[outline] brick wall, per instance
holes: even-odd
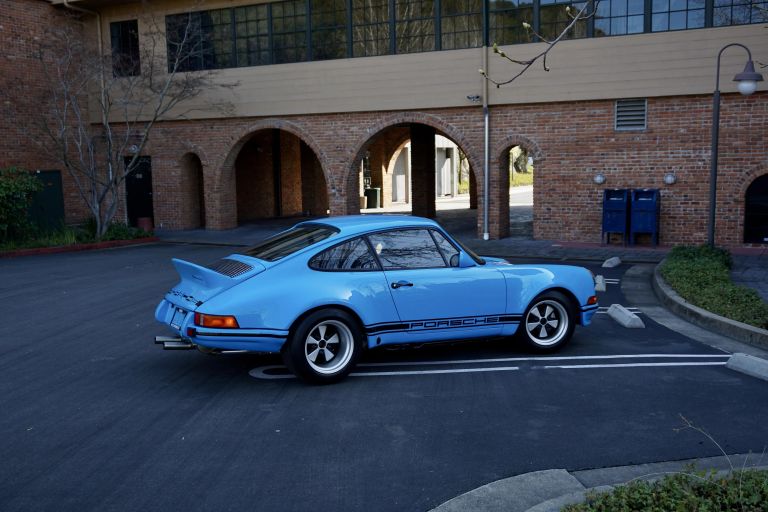
[[[45,152],[33,141],[41,139],[31,123],[41,119],[39,99],[44,90],[40,84],[44,83],[44,67],[35,56],[49,29],[69,23],[79,30],[79,24],[70,16],[61,10],[53,8],[48,3],[37,0],[1,0],[0,5],[0,92],[0,114],[4,117],[0,127],[0,167],[18,166],[30,170],[59,170],[62,174],[66,222],[80,222],[88,216],[88,211],[83,202],[74,183],[63,168],[53,159],[46,157]]]
[[[648,99],[648,128],[637,132],[616,132],[613,128],[614,101],[603,101],[496,107],[491,110],[491,193],[489,231],[493,237],[503,236],[507,229],[507,179],[504,163],[505,152],[514,145],[523,145],[535,161],[534,209],[534,237],[541,239],[600,242],[602,193],[604,188],[660,188],[662,197],[661,222],[661,244],[706,242],[711,118],[710,96]],[[332,214],[356,213],[359,207],[359,160],[387,129],[405,123],[427,124],[456,142],[468,156],[478,186],[479,212],[482,212],[482,112],[478,107],[446,110],[298,116],[282,119],[233,119],[221,121],[165,123],[152,144],[165,156],[158,161],[174,162],[185,149],[172,141],[184,140],[200,149],[204,169],[208,227],[219,229],[236,225],[230,202],[247,191],[236,191],[228,163],[238,156],[244,140],[260,130],[274,128],[285,129],[305,142],[317,156],[327,183],[328,204]],[[768,93],[759,93],[751,97],[724,95],[721,110],[717,236],[718,244],[740,245],[743,231],[744,193],[755,177],[768,173]],[[175,184],[162,178],[169,170],[156,171],[156,198],[172,192]],[[180,220],[171,212],[162,220],[168,228],[180,225]],[[678,183],[668,186],[663,183],[665,173],[674,172]],[[595,185],[592,177],[599,172],[608,178],[604,186]]]

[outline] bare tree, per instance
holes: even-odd
[[[23,130],[42,152],[66,169],[95,220],[97,238],[102,238],[115,216],[126,177],[137,169],[143,152],[157,123],[161,121],[184,119],[192,112],[191,101],[204,91],[219,87],[229,88],[235,85],[214,82],[215,71],[189,71],[203,67],[191,63],[205,55],[206,40],[192,14],[187,14],[182,25],[177,24],[168,34],[154,16],[146,15],[140,19],[144,32],[132,35],[141,43],[134,53],[117,55],[101,50],[94,38],[85,33],[83,20],[79,18],[57,27],[43,37],[37,55],[45,75],[45,84],[35,84],[42,97],[36,98],[37,110]],[[226,111],[232,108],[230,103],[206,105],[206,111]],[[26,87],[22,80],[19,84],[22,89]]]
[[[494,53],[511,63],[521,67],[521,68],[508,79],[504,80],[497,80],[490,77],[484,69],[479,70],[483,77],[498,88],[504,85],[508,85],[522,75],[536,63],[541,60],[544,71],[551,71],[547,64],[547,57],[549,53],[559,42],[567,37],[579,23],[595,16],[599,0],[587,0],[578,11],[574,13],[570,6],[565,6],[565,13],[571,20],[560,33],[552,39],[548,39],[541,34],[535,31],[529,23],[523,22],[522,24],[525,29],[534,35],[541,41],[545,43],[545,48],[533,57],[529,59],[514,59],[510,57],[494,43],[493,48]]]

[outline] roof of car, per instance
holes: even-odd
[[[309,221],[309,223],[329,225],[339,229],[343,234],[351,234],[382,229],[421,226],[437,226],[436,222],[430,219],[415,216],[403,215],[375,214],[367,215],[337,216]]]

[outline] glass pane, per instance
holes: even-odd
[[[638,33],[642,33],[644,30],[644,16],[628,16],[628,22],[627,33],[631,34]]]
[[[596,19],[594,23],[595,23],[594,30],[594,34],[596,37],[610,35],[610,19]]]
[[[446,262],[450,265],[451,261],[454,256],[458,256],[458,251],[441,233],[436,231],[432,231],[432,235],[433,234],[438,246],[444,257]]]
[[[668,11],[669,9],[669,0],[653,0],[652,6],[653,12],[657,13],[660,12]]]
[[[622,17],[618,18],[611,18],[611,35],[618,35],[626,33],[626,18]]]
[[[661,14],[654,14],[652,18],[652,31],[664,31],[668,30],[668,16],[665,12]]]
[[[670,3],[670,10],[673,11],[685,10],[687,6],[687,0],[671,0]]]
[[[687,28],[700,28],[704,27],[705,11],[702,9],[698,10],[688,11],[687,24]]]
[[[412,230],[402,230],[377,234],[368,236],[370,241],[381,262],[385,269],[402,269],[425,268],[446,267],[445,263],[432,238],[426,229],[414,229]]]
[[[644,12],[644,0],[629,0],[628,7],[628,15],[642,15]]]
[[[725,26],[730,25],[731,21],[731,7],[718,7],[714,9],[713,16],[713,26]]]
[[[671,12],[669,16],[669,30],[678,30],[686,28],[686,12]]]
[[[322,252],[311,259],[309,264],[311,268],[319,270],[343,270],[352,271],[375,270],[379,269],[378,263],[363,239],[357,239],[337,246]]]

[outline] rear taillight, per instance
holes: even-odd
[[[209,315],[210,314],[195,313],[194,318],[194,324],[197,326],[211,328],[239,328],[239,324],[234,316]]]

